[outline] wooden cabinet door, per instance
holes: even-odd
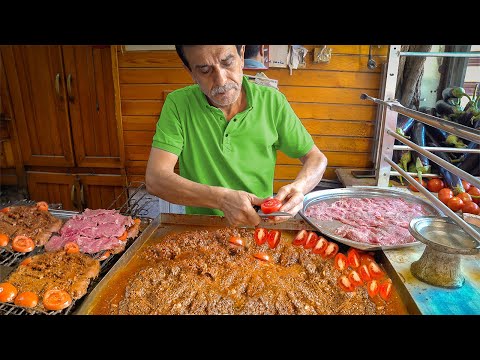
[[[52,46],[35,45],[31,46],[5,46],[1,48],[15,118],[24,165],[57,166],[74,166],[74,161],[71,138],[70,124],[66,94],[61,46]]]
[[[78,211],[80,204],[76,198],[79,196],[78,190],[78,182],[76,185],[76,176],[71,174],[61,173],[27,172],[27,178],[29,197],[31,200],[40,201],[45,201],[50,204],[63,204],[62,209],[67,210],[73,210]]]
[[[80,189],[80,196],[83,209],[87,208],[94,209],[111,209],[115,208],[118,209],[124,205],[128,196],[124,190],[126,187],[126,177],[121,175],[79,175]]]
[[[121,162],[118,127],[115,110],[115,95],[111,51],[110,46],[63,46],[63,53],[70,114],[76,162],[78,167],[100,167],[119,168],[123,166]]]

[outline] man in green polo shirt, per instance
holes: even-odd
[[[173,91],[166,98],[156,128],[146,172],[147,191],[169,202],[185,205],[187,214],[202,214],[223,215],[232,226],[248,225],[256,226],[262,221],[252,206],[261,204],[267,198],[273,196],[274,171],[278,150],[293,158],[299,158],[303,165],[295,180],[279,189],[275,197],[284,203],[280,210],[296,215],[302,207],[304,196],[320,182],[327,165],[327,159],[315,145],[311,136],[304,127],[281,92],[273,88],[252,83],[243,75],[244,45],[176,45],[177,53],[196,84]],[[179,176],[173,170],[179,160]]]

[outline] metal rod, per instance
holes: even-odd
[[[434,147],[424,146],[423,149],[426,150],[433,152],[443,152],[462,153],[480,153],[480,149],[457,148],[453,147]],[[393,149],[396,150],[409,150],[410,148],[409,146],[403,145],[394,145]]]
[[[387,129],[387,133],[395,138],[401,142],[405,143],[414,150],[430,159],[450,172],[458,176],[462,179],[470,183],[475,186],[480,188],[480,179],[478,179],[472,175],[460,169],[456,166],[425,150],[420,146],[391,130]]]
[[[442,119],[431,115],[416,111],[405,107],[397,101],[385,101],[371,97],[364,93],[359,97],[362,99],[367,99],[373,101],[378,104],[386,105],[389,109],[410,117],[414,118],[419,121],[426,124],[446,131],[451,134],[457,135],[458,137],[472,141],[480,144],[480,130],[475,129],[462,125],[456,124],[451,121]]]
[[[474,52],[470,53],[466,52],[400,52],[399,55],[402,56],[415,56],[420,57],[418,56],[429,57],[480,57],[480,53],[478,52]]]
[[[422,173],[422,178],[442,178],[442,176],[438,174]],[[390,174],[390,176],[401,176],[401,174],[395,171],[391,171]],[[414,176],[418,176],[418,174],[416,173],[411,172],[407,172],[409,175]]]
[[[433,203],[443,212],[446,214],[469,234],[474,239],[475,239],[478,245],[477,248],[480,247],[480,234],[476,231],[466,222],[435,196],[407,173],[396,164],[392,160],[387,157],[383,158],[387,162],[403,176],[411,184]]]

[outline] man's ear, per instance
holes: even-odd
[[[259,55],[260,54],[263,58],[264,54],[264,45],[260,45]]]
[[[244,59],[245,45],[242,45],[240,52],[240,56],[242,59],[242,60]]]

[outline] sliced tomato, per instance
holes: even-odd
[[[279,244],[281,237],[281,231],[277,230],[270,230],[267,235],[267,241],[270,248],[273,249]]]
[[[17,296],[18,292],[16,287],[10,283],[6,282],[2,282],[4,283],[0,283],[0,302],[12,302],[15,298]]]
[[[41,202],[37,202],[36,205],[37,209],[41,211],[48,211],[48,203],[44,201],[39,201]]]
[[[14,300],[14,304],[18,306],[30,308],[34,307],[38,304],[38,300],[39,300],[38,296],[36,293],[27,291],[28,292],[23,292],[18,294]]]
[[[343,271],[347,266],[347,257],[342,253],[337,253],[334,259],[334,265],[338,270]]]
[[[306,240],[304,246],[305,249],[314,248],[314,247],[318,241],[318,236],[315,232],[311,231],[309,232]]]
[[[255,253],[253,256],[258,259],[263,261],[267,261],[267,262],[271,260],[270,256],[268,254],[264,253]]]
[[[106,259],[111,255],[110,251],[106,251],[97,259],[100,261],[102,261]]]
[[[30,238],[26,236],[21,235],[17,235],[12,241],[12,248],[14,251],[21,252],[28,252],[32,251],[35,247],[35,245],[34,241]]]
[[[264,201],[261,205],[261,209],[264,214],[268,214],[274,212],[279,211],[282,205],[282,202],[279,200],[275,198],[271,198]]]
[[[312,250],[313,253],[323,255],[329,243],[324,237],[320,236],[317,242],[317,243]]]
[[[6,246],[8,244],[9,240],[9,236],[5,234],[0,234],[0,246]]]
[[[0,213],[7,213],[11,210],[10,209],[9,207],[5,207],[1,209],[0,208]]]
[[[360,265],[360,257],[356,249],[354,248],[350,248],[347,252],[347,265],[353,268],[358,268]]]
[[[367,291],[370,297],[373,298],[378,294],[379,290],[379,286],[377,280],[372,280],[367,283]]]
[[[358,272],[360,276],[363,281],[367,282],[371,280],[371,277],[368,268],[366,264],[362,264],[358,269]]]
[[[341,288],[343,290],[347,292],[351,292],[354,291],[355,287],[346,275],[343,275],[338,278],[338,284]]]
[[[360,276],[358,272],[354,270],[350,270],[352,271],[348,274],[348,278],[350,281],[354,286],[359,286],[363,284],[363,281]]]
[[[360,263],[363,264],[368,265],[370,262],[375,261],[374,256],[368,253],[363,253],[361,254],[360,255]]]
[[[381,283],[379,287],[379,292],[380,296],[383,300],[388,301],[390,297],[392,289],[392,281],[389,279],[387,279]]]
[[[242,238],[238,236],[231,236],[229,240],[229,242],[235,245],[244,246],[244,243]]]
[[[67,254],[76,253],[80,252],[79,245],[75,242],[67,242],[64,246],[64,250],[65,250]]]
[[[66,308],[72,303],[72,299],[68,292],[58,289],[51,289],[46,291],[43,297],[42,303],[46,310],[61,310]]]
[[[300,246],[304,246],[306,242],[308,235],[309,232],[306,230],[300,230],[296,235],[292,242],[293,245]]]
[[[19,264],[25,266],[29,265],[32,261],[32,257],[28,257],[24,259],[24,260]]]
[[[261,228],[256,228],[254,234],[254,239],[257,245],[261,245],[265,243],[267,239],[267,235],[268,231],[264,228],[263,228],[259,227]]]
[[[119,237],[117,238],[122,241],[126,241],[128,236],[128,232],[126,229],[123,234]]]
[[[337,253],[338,253],[339,249],[339,245],[333,242],[329,242],[322,256],[325,258],[334,258]]]
[[[384,276],[384,272],[376,262],[371,262],[368,264],[368,268],[371,278],[374,279],[378,279]]]

